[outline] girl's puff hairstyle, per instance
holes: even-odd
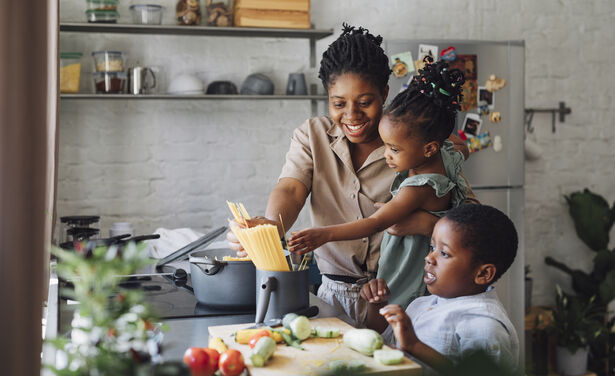
[[[391,72],[389,65],[389,60],[381,47],[382,37],[370,34],[368,30],[361,27],[357,28],[344,23],[342,33],[328,48],[323,54],[320,66],[319,76],[326,91],[328,91],[330,85],[334,83],[336,78],[345,73],[354,73],[368,80],[383,92],[388,84],[388,80]]]
[[[516,256],[518,244],[518,236],[514,225],[507,215],[494,207],[478,204],[465,204],[448,211],[443,218],[452,222],[456,230],[460,232],[463,246],[472,251],[475,262],[482,264],[495,264],[496,272],[492,283],[498,280],[502,274],[508,270]]]
[[[395,123],[402,122],[409,125],[412,129],[417,129],[425,142],[437,141],[441,143],[449,137],[454,128],[457,111],[461,109],[460,104],[462,100],[462,86],[465,82],[464,74],[458,69],[449,69],[448,64],[442,60],[434,63],[430,56],[426,56],[423,60],[425,64],[424,68],[417,70],[419,74],[414,76],[408,88],[396,96],[386,110],[385,115]]]

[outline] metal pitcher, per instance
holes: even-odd
[[[156,87],[156,78],[154,73],[151,68],[143,67],[133,67],[128,70],[128,93],[134,95],[147,94],[149,90],[150,90]],[[147,81],[147,76],[148,72],[151,76],[151,86]]]
[[[309,269],[298,271],[268,271],[256,269],[256,297],[257,303],[255,321],[257,324],[262,323],[266,320],[280,319],[287,313],[295,312],[303,310],[309,307]]]

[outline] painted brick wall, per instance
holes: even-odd
[[[526,163],[526,262],[532,265],[535,288],[533,296],[537,304],[551,303],[555,282],[568,287],[567,277],[543,264],[547,254],[581,268],[590,267],[592,253],[576,236],[562,195],[587,187],[604,195],[611,203],[615,198],[615,149],[612,145],[615,137],[612,63],[615,59],[613,44],[615,3],[609,0],[524,0],[520,1],[490,0],[381,0],[312,0],[312,23],[318,28],[335,28],[337,36],[342,21],[366,27],[387,39],[424,38],[495,40],[526,40],[526,107],[552,107],[563,100],[573,111],[552,135],[550,114],[534,116],[535,136],[544,153],[541,159]],[[58,215],[98,213],[102,218],[101,227],[105,233],[114,221],[130,221],[138,233],[149,233],[157,228],[191,227],[202,231],[225,223],[228,215],[224,200],[242,201],[253,214],[263,212],[267,194],[275,183],[293,129],[310,116],[310,103],[294,101],[86,101],[62,101],[60,111],[60,150],[58,186]],[[247,74],[260,71],[273,78],[277,93],[284,93],[288,72],[305,71],[310,83],[318,83],[316,70],[309,68],[308,40],[253,38],[220,38],[185,36],[103,35],[61,33],[61,50],[84,52],[82,91],[92,90],[90,51],[104,49],[126,51],[129,65],[140,64],[157,67],[163,93],[172,77],[183,72],[195,73],[207,84],[216,79],[229,79],[239,86]],[[61,0],[61,21],[84,21],[85,2],[81,0]],[[163,23],[174,23],[174,0],[157,1],[167,7]],[[130,0],[120,3],[121,22],[128,22]],[[335,37],[317,42],[318,57]],[[304,213],[300,224],[309,223]]]

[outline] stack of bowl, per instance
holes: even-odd
[[[93,75],[95,90],[96,93],[111,94],[122,93],[124,90],[126,79],[126,74],[124,70],[124,56],[123,52],[117,51],[93,51],[92,55],[94,59],[95,71]]]
[[[86,16],[88,22],[97,23],[116,23],[119,17],[119,13],[117,11],[117,6],[118,0],[86,0],[87,4]]]

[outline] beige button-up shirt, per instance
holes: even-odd
[[[358,171],[354,170],[349,149],[349,143],[342,130],[327,117],[318,117],[309,119],[294,131],[280,178],[293,178],[302,182],[310,192],[310,208],[314,227],[345,223],[370,216],[376,211],[374,202],[387,202],[391,197],[389,189],[394,177],[395,172],[387,166],[384,157],[384,146],[373,151]],[[378,233],[367,238],[348,241],[330,242],[316,250],[315,255],[321,273],[351,276],[360,278],[376,272],[382,233]]]

